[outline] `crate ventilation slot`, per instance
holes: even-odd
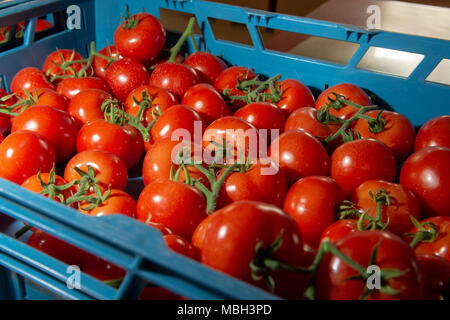
[[[327,38],[307,35],[299,33],[285,31],[263,27],[257,27],[260,34],[266,50],[275,51],[297,56],[315,59],[342,65],[346,65],[358,49],[360,44],[356,43],[331,39]]]
[[[358,64],[356,68],[373,71],[390,75],[406,78],[414,71],[424,58],[424,55],[409,52],[377,47],[370,47]]]
[[[431,82],[448,85],[450,85],[450,59],[442,59],[438,65],[436,67],[429,75],[426,79],[426,81]]]

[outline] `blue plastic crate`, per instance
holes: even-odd
[[[131,13],[140,12],[143,8],[158,17],[160,8],[175,10],[195,15],[204,35],[203,42],[211,53],[222,54],[229,63],[252,67],[258,73],[266,75],[282,74],[284,78],[295,78],[316,89],[342,82],[352,82],[373,93],[388,107],[404,114],[417,126],[429,119],[447,112],[446,104],[450,94],[450,86],[424,81],[443,58],[450,59],[450,41],[384,32],[374,32],[344,25],[196,0],[177,1],[171,0],[39,0],[30,1],[17,0],[0,4],[0,27],[16,24],[21,21],[28,21],[23,44],[0,53],[0,76],[6,89],[14,74],[23,67],[32,66],[41,67],[45,56],[57,48],[70,48],[86,54],[90,42],[95,40],[98,49],[113,41],[113,33],[120,21],[120,14],[129,3]],[[148,280],[186,297],[196,299],[271,299],[275,297],[266,292],[204,266],[169,250],[158,232],[133,219],[123,216],[88,217],[0,178],[0,222],[0,299],[113,299],[136,298]],[[87,275],[81,274],[81,290],[68,289],[66,283],[69,276],[66,265],[28,246],[22,241],[15,240],[11,235],[22,226],[20,221],[24,221],[126,269],[127,275],[119,289],[114,289]],[[265,50],[257,28],[263,27],[357,43],[359,47],[348,63],[342,65]],[[423,60],[406,79],[356,68],[357,64],[371,46],[423,54]],[[82,15],[82,30],[64,30],[35,41],[34,28],[38,17],[47,16],[54,12],[64,11],[71,5],[80,6]],[[247,25],[253,47],[215,39],[208,18],[215,18]],[[141,178],[134,178],[129,181],[128,192],[136,196],[143,187]]]

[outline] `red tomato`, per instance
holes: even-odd
[[[273,141],[268,150],[269,155],[273,161],[279,164],[282,169],[287,173],[288,180],[291,185],[296,181],[302,177],[316,175],[323,176],[328,173],[329,159],[326,150],[320,142],[310,134],[303,130],[292,130],[283,133]]]
[[[189,106],[199,113],[201,117],[205,120],[206,124],[208,125],[215,120],[222,117],[227,116],[231,116],[231,112],[228,108],[224,100],[220,94],[216,91],[212,85],[203,83],[192,86],[189,90],[187,90],[182,99],[182,104]]]
[[[202,52],[198,51],[193,53],[186,59],[184,63],[190,66],[195,69],[199,76],[201,81],[209,84],[214,85],[216,79],[221,72],[227,68],[226,64],[223,60],[216,56],[210,53],[206,52]]]
[[[76,122],[70,115],[63,111],[47,106],[36,106],[27,109],[18,116],[16,117],[12,127],[12,132],[23,130],[27,130],[39,133],[46,138],[53,145],[56,155],[56,162],[59,163],[64,161],[71,157],[75,151],[75,145],[78,128]]]
[[[87,65],[86,61],[82,55],[74,50],[63,49],[59,49],[50,53],[47,57],[44,63],[42,70],[46,75],[53,83],[57,84],[61,82],[62,80],[61,76],[74,76]],[[89,67],[86,72],[86,76],[93,76],[93,71],[92,67]],[[64,68],[59,67],[65,63],[70,63]],[[69,62],[75,61],[79,61],[82,60],[83,62],[72,63]],[[52,80],[53,77],[56,80]]]
[[[235,112],[234,115],[236,117],[241,118],[247,121],[256,127],[261,134],[261,129],[267,130],[267,140],[269,144],[284,131],[284,127],[286,119],[281,109],[280,109],[271,103],[265,102],[255,102],[246,105]]]
[[[194,231],[194,232],[191,239],[191,245],[193,246],[196,256],[196,260],[201,260],[201,251],[203,247],[204,240],[207,228],[208,228],[209,224],[213,217],[213,214],[209,214],[206,218],[202,220]]]
[[[450,148],[450,115],[443,115],[432,119],[425,123],[420,129],[417,134],[414,147],[415,152],[426,147],[433,146],[438,146],[443,147]]]
[[[123,191],[118,189],[112,189],[108,197],[103,203],[98,206],[90,210],[86,210],[90,204],[81,202],[81,206],[78,210],[83,213],[88,215],[95,216],[101,216],[113,214],[121,214],[126,215],[130,217],[135,218],[136,212],[136,202],[130,195]]]
[[[76,121],[79,127],[85,124],[92,122],[96,120],[100,120],[105,118],[105,116],[101,109],[103,102],[107,99],[113,99],[112,95],[102,90],[96,89],[88,89],[81,91],[72,98],[68,106],[67,111]]]
[[[324,141],[331,133],[330,129],[327,125],[323,124],[317,120],[317,109],[310,107],[303,107],[298,109],[297,109],[290,114],[285,123],[284,130],[286,131],[298,129],[302,129],[306,131],[315,137],[320,141]]]
[[[380,141],[373,139],[361,139],[345,143],[337,148],[333,153],[331,159],[330,176],[336,180],[344,191],[348,194],[357,188],[362,183],[368,180],[375,179],[381,179],[390,182],[394,181],[396,174],[396,162],[391,150]]]
[[[56,92],[49,89],[46,90],[46,91],[39,94],[38,98],[35,104],[35,105],[39,105],[43,106],[44,105],[52,107],[66,112],[70,101],[68,98],[61,94]]]
[[[178,63],[172,62],[171,63],[167,62],[168,63],[162,63],[157,65],[153,71],[151,75],[149,84],[158,87],[165,89],[169,91],[175,95],[179,99],[181,99],[187,90],[191,87],[201,82],[200,78],[194,69],[190,66]]]
[[[221,149],[225,140],[227,148],[230,150],[231,155],[228,156],[226,160],[230,160],[244,164],[249,153],[252,160],[258,159],[258,150],[260,145],[258,131],[252,124],[240,118],[229,116],[217,119],[208,126],[205,131],[202,138],[202,145],[206,152],[204,154],[204,160],[209,164],[213,163],[213,152]],[[264,150],[266,142],[264,140]]]
[[[384,189],[390,198],[390,205],[382,205],[381,214],[382,222],[386,224],[389,219],[387,230],[398,235],[402,235],[413,227],[410,217],[411,216],[419,220],[421,215],[420,206],[418,200],[412,192],[401,185],[381,180],[368,180],[356,188],[351,195],[351,201],[360,209],[369,215],[375,218],[377,217],[377,203],[370,197],[369,193],[371,190],[374,194],[379,190]]]
[[[137,104],[136,101],[140,103],[144,100],[143,95],[144,91],[151,102],[151,108],[144,111],[143,117],[142,121],[143,125],[147,127],[153,120],[152,111],[157,111],[157,107],[161,113],[165,111],[170,107],[178,103],[178,99],[174,95],[168,91],[154,86],[148,85],[143,85],[134,89],[128,96],[125,102],[125,111],[132,116],[136,116],[140,108],[140,104]]]
[[[96,55],[95,54],[92,64],[95,76],[100,78],[105,79],[106,75],[106,70],[108,66],[109,62],[105,59]],[[121,57],[115,45],[109,45],[98,51],[98,53],[104,56],[117,60]]]
[[[347,83],[342,83],[334,86],[330,87],[322,92],[317,99],[314,107],[318,110],[330,102],[329,98],[333,99],[336,97],[330,93],[334,93],[333,92],[339,95],[343,95],[345,99],[355,103],[363,106],[367,106],[371,104],[371,100],[369,96],[359,87],[353,84]],[[330,109],[330,114],[343,119],[347,119],[359,110],[353,106],[345,105],[338,110]]]
[[[188,240],[190,240],[195,229],[202,220],[207,217],[206,210],[206,200],[203,194],[195,187],[166,179],[160,179],[147,185],[141,193],[138,200],[137,207],[137,216],[138,220],[155,222],[164,224],[175,233]]]
[[[292,185],[287,194],[283,206],[283,210],[291,216],[296,222],[301,230],[304,241],[317,246],[324,230],[335,221],[335,209],[344,198],[344,193],[334,179],[322,176],[309,176],[301,179]]]
[[[267,289],[267,285],[262,276],[259,281],[253,279],[250,264],[256,257],[255,248],[259,242],[262,250],[268,247],[281,235],[281,246],[272,253],[268,253],[260,259],[266,258],[279,260],[287,264],[297,266],[303,263],[303,243],[301,233],[294,220],[280,209],[275,206],[255,201],[237,201],[210,215],[201,246],[201,263],[262,288]],[[286,298],[298,298],[301,294],[301,289],[297,287],[296,283],[303,275],[283,270],[269,271],[274,281],[274,293]],[[258,261],[253,262],[259,266]]]
[[[108,85],[105,81],[100,78],[94,77],[86,77],[82,78],[71,78],[65,79],[59,84],[57,88],[57,92],[62,94],[68,98],[71,99],[80,92],[89,89],[98,89],[110,93],[111,91]]]
[[[163,238],[168,247],[172,250],[187,257],[194,259],[196,258],[194,249],[193,248],[190,243],[181,237],[177,235],[171,234],[167,235],[164,235]]]
[[[114,42],[118,50],[122,56],[135,59],[143,63],[147,63],[156,58],[164,46],[166,39],[166,33],[164,28],[160,21],[155,17],[147,13],[143,12],[127,18],[124,22],[119,25],[114,34]]]
[[[369,129],[368,121],[364,119],[358,119],[354,124],[353,129],[360,133],[363,138],[373,138],[382,142],[391,149],[398,163],[401,163],[409,154],[413,146],[415,134],[414,128],[409,120],[404,116],[398,113],[389,111],[382,111],[382,117],[386,119],[384,130],[378,133],[372,133]],[[365,116],[375,119],[381,110],[373,110],[365,113]]]
[[[39,88],[47,88],[53,90],[57,87],[48,81],[44,73],[40,70],[36,68],[32,67],[26,67],[17,72],[13,78],[11,84],[11,93],[24,94],[26,89],[30,94],[34,89]]]
[[[195,159],[198,159],[194,144],[184,141],[172,141],[170,137],[160,140],[152,145],[145,156],[142,169],[142,175],[144,184],[146,185],[161,178],[169,179],[172,166],[175,171],[178,170],[178,166],[175,160],[182,148],[190,148],[191,154]],[[199,179],[205,186],[209,186],[208,180],[197,169],[192,166],[187,166],[189,174],[192,179]],[[185,180],[185,175],[183,171],[181,171],[179,177],[179,181],[182,182]],[[201,146],[197,148],[202,152]]]
[[[77,167],[85,172],[87,171],[89,165],[94,169],[95,174],[95,178],[99,180],[100,184],[99,185],[101,190],[105,192],[108,188],[124,190],[127,184],[128,176],[126,166],[120,158],[114,154],[106,151],[98,150],[88,150],[76,154],[66,165],[64,173],[64,179],[70,181],[80,179],[80,175],[72,168]]]
[[[305,85],[299,81],[294,79],[288,79],[278,82],[280,89],[281,93],[281,99],[275,104],[283,111],[287,118],[291,113],[300,108],[310,107],[314,107],[315,103],[314,101],[314,97],[310,89]],[[271,89],[270,87],[266,89],[266,93],[271,93]]]
[[[355,232],[359,232],[358,227],[358,221],[354,219],[343,219],[335,222],[328,226],[323,232],[320,239],[320,243],[322,243],[323,239],[327,238],[331,243],[335,243],[342,238],[350,234]]]
[[[429,254],[418,254],[417,257],[420,266],[423,272],[424,276],[426,291],[425,299],[430,300],[444,300],[448,299],[447,295],[450,284],[450,262],[438,256],[433,255]]]
[[[139,298],[139,300],[178,300],[182,298],[178,295],[162,287],[152,286],[154,285],[150,285],[146,287],[145,287],[142,292]]]
[[[82,250],[43,231],[41,230],[37,230],[32,233],[27,242],[28,245],[57,259],[69,265],[75,265],[81,267],[84,253]]]
[[[106,80],[114,95],[119,101],[124,102],[131,91],[140,86],[148,83],[150,76],[144,65],[137,60],[129,58],[123,58],[112,63],[106,70]]]
[[[22,183],[21,186],[26,189],[30,190],[36,193],[41,193],[43,190],[42,186],[40,182],[37,174],[31,176]],[[75,193],[75,191],[73,187],[58,192],[63,196],[64,200],[67,199]],[[59,186],[67,184],[68,182],[58,175],[55,174],[54,179],[54,185]],[[50,173],[40,173],[40,177],[45,184],[49,183]],[[61,202],[57,196],[54,196],[52,200],[59,202]],[[47,197],[50,195],[46,194],[43,196]]]
[[[132,168],[140,161],[144,149],[143,146],[142,134],[134,127],[128,124],[122,126],[103,120],[97,120],[83,125],[79,131],[76,142],[77,151],[80,152],[88,150],[101,150],[108,151],[118,156],[125,164],[128,169]]]
[[[282,205],[287,191],[287,177],[275,162],[265,159],[250,166],[248,170],[242,169],[238,172],[233,172],[227,176],[219,192],[218,207],[222,207],[236,201],[243,200],[249,200],[258,201],[275,205],[279,207]],[[224,173],[226,169],[222,169],[218,177]]]
[[[168,228],[164,225],[160,223],[150,222],[151,221],[147,221],[144,223],[153,228],[154,228],[158,229],[162,234],[163,235],[170,235],[174,233]]]
[[[439,256],[450,262],[450,217],[444,216],[436,216],[429,218],[420,221],[421,224],[433,223],[437,228],[439,232],[437,237],[433,242],[423,241],[417,244],[414,248],[415,254],[431,254]],[[418,230],[415,226],[408,233],[416,234]],[[408,237],[406,238],[410,243],[413,239],[413,237]],[[430,229],[429,226],[424,225],[425,229]]]
[[[184,130],[184,133],[189,133],[191,142],[194,138],[195,128],[197,124],[201,130],[198,134],[202,134],[204,125],[203,119],[201,117],[196,111],[189,107],[184,105],[174,105],[161,114],[161,115],[155,123],[151,130],[151,135],[154,142],[158,141],[165,138],[171,138],[173,134],[177,129]],[[181,136],[177,135],[178,139]]]
[[[365,272],[369,265],[377,265],[381,270],[390,269],[395,269],[406,272],[399,276],[380,281],[382,285],[388,285],[399,292],[392,295],[376,289],[369,293],[366,299],[375,300],[389,300],[422,299],[424,295],[424,283],[417,260],[411,248],[400,237],[388,232],[375,230],[375,231],[356,232],[349,235],[336,242],[335,246],[345,255],[361,266]],[[353,280],[348,278],[358,275],[358,272],[340,258],[328,253],[320,263],[315,282],[315,291],[317,299],[336,300],[355,300],[360,298],[366,288],[366,280]],[[376,244],[379,244],[374,263],[369,260]]]
[[[9,180],[18,184],[22,184],[29,177],[40,172],[49,172],[55,164],[55,153],[52,145],[46,138],[36,132],[26,131],[17,131],[12,133],[1,142],[0,147],[0,177]]]
[[[85,251],[82,251],[82,258],[81,267],[82,271],[97,279],[101,281],[114,280],[123,278],[126,274],[126,271],[120,267],[113,264],[99,257],[93,255]]]
[[[6,114],[0,113],[0,134],[5,135],[10,132],[11,126],[10,116]],[[12,96],[12,97],[5,101],[1,101],[0,103],[2,106],[0,107],[7,106],[5,107],[11,106],[17,102],[16,96]],[[4,89],[0,88],[0,99],[1,99],[8,95],[8,94]]]
[[[236,88],[238,81],[241,82],[247,80],[253,80],[256,78],[256,74],[251,70],[244,67],[235,66],[227,68],[218,75],[214,84],[215,89],[221,94],[224,95],[226,93],[231,96],[243,96],[247,93],[240,89]],[[229,104],[233,112],[246,104],[244,101],[237,100],[233,102],[230,101]]]
[[[450,215],[450,198],[447,191],[450,190],[450,171],[448,167],[450,160],[450,149],[441,147],[427,147],[416,152],[407,159],[402,168],[400,174],[400,183],[407,188],[413,191],[418,198],[424,214],[428,216]]]

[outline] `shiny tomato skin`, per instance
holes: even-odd
[[[65,79],[59,84],[57,88],[57,92],[62,94],[69,99],[71,99],[80,92],[87,89],[97,89],[105,91],[109,93],[112,92],[108,85],[103,79],[96,77],[85,77],[83,78],[71,78]]]
[[[367,300],[414,300],[423,299],[424,295],[424,284],[420,268],[417,260],[412,250],[407,243],[397,236],[389,232],[376,230],[372,231],[356,232],[349,235],[336,242],[335,245],[342,253],[360,265],[364,268],[368,267],[372,250],[379,243],[375,263],[380,269],[397,269],[407,272],[403,275],[387,280],[387,284],[396,290],[400,290],[398,294],[392,295],[375,290],[367,296]],[[348,278],[357,274],[357,272],[339,257],[328,253],[320,263],[315,284],[315,291],[316,297],[320,300],[358,300],[363,292],[367,282],[363,280],[348,280]]]
[[[286,119],[281,109],[271,103],[265,102],[255,102],[246,105],[235,112],[234,115],[236,117],[241,118],[247,121],[253,125],[259,130],[263,129],[267,130],[267,140],[269,144],[284,131],[284,127]],[[272,130],[275,132],[272,135]]]
[[[28,245],[57,259],[69,265],[76,265],[81,267],[84,253],[82,250],[72,245],[49,234],[39,229],[32,233],[27,242]]]
[[[198,152],[203,152],[200,145],[195,151],[195,145],[186,141],[172,141],[170,137],[159,140],[152,145],[147,152],[144,158],[142,169],[142,175],[144,184],[146,185],[161,178],[168,179],[170,178],[171,167],[176,172],[179,167],[175,161],[179,152],[180,152],[182,148],[189,149],[194,160],[199,159]],[[207,187],[209,187],[209,183],[206,177],[202,174],[197,169],[192,166],[187,166],[189,174],[192,179],[200,179],[199,181],[203,183]],[[179,181],[181,182],[185,181],[185,176],[184,171],[181,171],[179,175]]]
[[[93,167],[95,173],[95,177],[99,180],[100,184],[99,184],[101,191],[106,191],[108,188],[124,190],[127,184],[128,179],[128,175],[126,167],[122,160],[117,156],[110,152],[99,150],[88,150],[76,154],[66,165],[64,173],[64,179],[70,181],[80,179],[79,174],[72,168],[77,167],[85,172],[86,172],[89,166]]]
[[[92,66],[94,71],[95,76],[100,78],[105,79],[106,75],[106,70],[109,65],[108,60],[105,59],[96,55],[93,60],[92,62]],[[98,53],[107,57],[117,60],[121,57],[115,45],[109,45],[105,47],[98,51]]]
[[[348,235],[355,232],[359,232],[358,227],[358,221],[355,219],[342,219],[333,223],[326,228],[323,232],[320,239],[320,243],[322,243],[323,239],[327,238],[333,244]]]
[[[290,265],[300,266],[303,261],[303,243],[300,230],[293,219],[276,206],[254,201],[237,201],[215,212],[208,217],[208,221],[201,246],[201,263],[232,276],[267,290],[269,290],[264,280],[254,280],[251,275],[250,263],[255,256],[255,247],[260,240],[263,248],[269,247],[280,234],[283,229],[281,246],[270,256]],[[295,285],[303,275],[281,270],[270,272],[275,282],[275,289],[274,294],[287,298],[299,298],[301,294],[300,289]]]
[[[73,76],[77,73],[82,69],[86,67],[86,63],[82,62],[71,64],[69,68],[64,71],[57,65],[61,65],[64,62],[83,60],[84,58],[82,55],[74,50],[64,49],[59,49],[54,51],[49,54],[44,62],[42,69],[48,78],[48,79],[52,79],[52,77],[63,76]],[[87,76],[93,76],[93,70],[91,66],[87,70]],[[52,83],[58,84],[63,80],[61,79],[55,79]]]
[[[181,235],[185,240],[190,240],[195,229],[200,222],[207,217],[206,210],[206,200],[203,194],[195,187],[166,179],[160,179],[147,185],[141,193],[137,203],[137,219],[144,222],[147,221],[161,223],[168,227],[176,234]]]
[[[441,257],[450,262],[450,217],[446,216],[436,216],[434,217],[428,218],[420,221],[420,223],[432,223],[438,228],[439,232],[438,237],[432,242],[421,242],[414,247],[415,254],[433,254]],[[408,233],[417,233],[417,228],[413,227]],[[410,242],[412,241],[413,237],[407,237],[405,239]],[[430,227],[425,227],[428,229]]]
[[[199,76],[201,81],[209,84],[214,85],[216,79],[221,72],[227,68],[226,63],[220,58],[210,53],[206,52],[202,52],[198,51],[193,53],[186,59],[184,63],[190,66],[195,69]]]
[[[449,300],[448,293],[450,282],[450,262],[438,256],[429,254],[416,254],[419,264],[423,272],[425,281],[426,291],[425,299],[430,300]]]
[[[294,79],[287,79],[279,82],[279,86],[282,93],[281,98],[276,104],[285,114],[287,118],[291,113],[300,108],[310,107],[314,107],[315,105],[314,97],[310,89],[305,85],[299,81]],[[271,93],[271,89],[269,87],[266,91],[266,93]]]
[[[450,172],[448,165],[450,162],[450,149],[442,147],[426,147],[412,154],[405,162],[400,173],[400,183],[411,190],[418,198],[425,216],[439,216],[443,215],[450,216],[450,197],[448,197],[448,190],[450,190]]]
[[[426,147],[433,146],[438,146],[443,147],[450,148],[450,115],[442,115],[434,118],[426,122],[419,130],[416,136],[414,147],[415,152]]]
[[[322,176],[327,175],[329,166],[329,160],[327,152],[321,143],[310,134],[303,130],[292,130],[283,133],[273,141],[269,148],[268,153],[271,159],[279,165],[286,172],[290,186],[299,179],[308,176]]]
[[[194,139],[195,125],[201,125],[202,131],[204,127],[204,122],[200,115],[196,111],[190,107],[180,104],[172,106],[164,112],[162,114],[158,119],[154,125],[151,130],[151,135],[154,142],[156,142],[160,140],[168,137],[170,138],[175,130],[179,129],[183,129],[188,131],[192,140]]]
[[[300,179],[291,186],[286,195],[283,207],[283,210],[291,216],[295,220],[301,231],[304,241],[316,246],[319,244],[320,237],[325,229],[335,221],[335,209],[344,198],[344,193],[334,179],[323,176],[309,176]]]
[[[0,134],[5,135],[10,132],[11,126],[11,118],[10,116],[6,114],[0,113]],[[13,95],[12,97],[5,101],[1,102],[3,104],[7,106],[11,106],[17,102],[17,98]],[[5,89],[0,88],[0,99],[3,98],[9,94],[4,90]]]
[[[345,143],[337,148],[331,156],[330,176],[336,180],[344,191],[348,194],[358,187],[362,183],[368,180],[377,179],[381,179],[390,182],[394,181],[396,174],[396,162],[392,152],[388,147],[378,140],[372,139],[360,139]]]
[[[120,125],[111,123],[105,120],[97,120],[86,124],[81,127],[78,134],[76,144],[77,152],[80,152],[88,150],[101,150],[108,151],[118,156],[125,164],[128,169],[133,168],[141,159],[143,152],[143,141],[141,133],[134,127],[128,124],[121,126]]]
[[[70,115],[63,111],[47,106],[33,106],[35,107],[28,108],[18,116],[15,119],[12,126],[12,132],[20,130],[27,130],[39,133],[46,138],[53,145],[56,155],[56,162],[60,163],[70,158],[75,152],[75,146],[78,129],[76,122]]]
[[[265,158],[266,161],[259,161],[251,166],[247,172],[233,172],[227,176],[219,192],[218,204],[218,208],[240,200],[253,200],[275,205],[281,208],[288,188],[287,183],[287,178],[283,171],[279,168],[277,164]],[[225,169],[222,169],[218,176],[219,177],[224,173]]]
[[[98,120],[104,119],[105,117],[104,113],[100,110],[103,103],[106,99],[113,99],[112,95],[105,91],[97,89],[87,89],[80,92],[73,97],[70,101],[68,106],[67,111],[76,121],[79,127],[85,124]]]
[[[321,93],[317,99],[314,107],[318,110],[330,102],[329,97],[333,99],[336,97],[330,93],[336,93],[345,97],[345,99],[355,103],[363,106],[367,106],[371,104],[371,100],[369,96],[359,87],[353,84],[349,83],[341,83],[328,88]],[[348,118],[352,115],[357,112],[356,107],[345,105],[338,110],[330,109],[330,114],[346,120]]]
[[[169,228],[164,225],[160,223],[150,222],[151,221],[146,221],[145,224],[160,231],[163,236],[166,235],[170,235],[174,233],[169,229]]]
[[[390,198],[390,206],[383,205],[381,214],[383,223],[387,223],[389,219],[389,223],[386,230],[387,230],[400,236],[411,229],[413,226],[410,216],[412,216],[420,221],[421,213],[420,205],[416,197],[411,191],[399,184],[394,183],[381,180],[368,180],[363,183],[354,190],[350,197],[351,201],[360,209],[376,219],[377,215],[377,203],[369,196],[369,191],[371,191],[375,194],[378,190],[384,189]]]
[[[135,219],[136,213],[136,202],[130,195],[123,191],[118,189],[112,189],[109,195],[105,201],[97,207],[87,211],[82,208],[87,208],[89,204],[85,203],[81,203],[81,206],[78,210],[83,213],[92,216],[103,216],[113,214],[122,214],[130,217]]]
[[[324,141],[331,133],[330,129],[327,125],[320,123],[317,119],[317,110],[312,107],[303,107],[293,111],[286,120],[284,128],[284,131],[299,129],[303,129],[312,135],[320,141]]]
[[[410,121],[404,116],[398,113],[390,111],[382,111],[382,116],[386,120],[384,130],[378,133],[370,133],[367,120],[363,119],[359,119],[354,123],[353,128],[356,131],[360,133],[363,138],[373,138],[382,142],[391,149],[398,163],[401,163],[410,153],[414,143],[415,131]],[[381,110],[373,110],[366,113],[364,115],[375,119]]]
[[[175,95],[179,99],[181,99],[187,90],[193,86],[201,82],[200,78],[196,72],[193,68],[187,65],[174,62],[168,62],[166,63],[158,64],[153,71],[151,75],[149,84],[155,86],[165,89],[169,91]]]
[[[23,183],[26,179],[35,174],[49,172],[55,164],[55,153],[52,144],[43,136],[35,132],[29,131],[17,131],[10,134],[0,145],[0,177],[19,184]]]
[[[250,154],[251,159],[258,159],[258,150],[260,145],[258,133],[257,129],[247,121],[237,117],[231,116],[226,116],[213,121],[206,129],[202,138],[202,145],[206,152],[203,154],[205,155],[204,159],[208,164],[212,164],[212,159],[209,159],[208,151],[212,157],[214,153],[212,152],[222,148],[224,140],[231,153],[228,160],[232,163],[239,161],[241,163],[245,163],[245,161],[240,161],[247,159],[248,154]],[[265,142],[261,145],[265,146]]]
[[[131,91],[137,87],[148,83],[150,77],[149,73],[142,63],[137,60],[129,58],[123,58],[112,63],[107,69],[105,78],[114,95],[119,101],[124,102]]]
[[[206,124],[208,125],[217,119],[226,116],[231,116],[231,111],[230,111],[221,95],[216,91],[212,85],[205,83],[201,83],[193,86],[187,90],[182,99],[181,103],[190,107],[199,113],[201,117],[205,120]]]
[[[49,89],[39,95],[35,105],[46,105],[66,112],[69,104],[69,99],[63,95]]]
[[[49,82],[44,73],[40,70],[36,68],[32,67],[26,67],[17,72],[13,78],[11,84],[11,93],[24,94],[26,89],[30,94],[34,89],[39,88],[47,88],[53,90],[57,87]]]
[[[27,179],[21,184],[22,187],[36,193],[39,193],[43,191],[41,184],[37,175],[38,174],[31,176]],[[72,187],[65,190],[59,191],[66,200],[75,193],[75,188]],[[69,183],[60,176],[55,174],[55,185],[58,186],[63,185]],[[50,173],[40,173],[40,177],[45,184],[49,183]],[[55,196],[52,200],[60,202],[59,198]],[[50,196],[47,193],[45,196],[46,197]]]
[[[193,248],[190,243],[180,236],[172,234],[168,234],[170,235],[164,235],[163,238],[167,246],[172,250],[178,253],[195,260],[196,259],[195,252]]]
[[[122,56],[135,59],[143,63],[147,63],[156,58],[163,48],[166,40],[166,33],[164,28],[160,21],[154,16],[144,12],[133,15],[133,18],[138,22],[135,26],[130,28],[128,22],[122,22],[116,30],[114,34],[114,42],[118,50]]]
[[[143,101],[143,91],[147,94],[148,99],[151,99],[152,107],[144,111],[142,122],[146,127],[153,121],[152,110],[156,112],[158,111],[162,113],[172,106],[178,104],[178,100],[173,94],[168,91],[164,89],[149,85],[143,85],[134,89],[128,96],[125,102],[125,111],[132,116],[136,116],[140,108],[140,104],[137,104],[134,100],[141,102]]]
[[[247,94],[243,91],[236,88],[238,81],[253,80],[256,78],[256,74],[248,68],[236,66],[232,66],[224,70],[218,75],[214,84],[215,89],[222,95],[224,95],[226,91],[228,95],[235,96],[242,96]],[[237,100],[233,102],[227,101],[232,111],[235,111],[246,104],[244,101]]]

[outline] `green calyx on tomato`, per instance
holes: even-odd
[[[277,81],[282,78],[281,74],[278,74],[264,81],[258,80],[258,78],[250,80],[246,80],[247,78],[247,74],[241,81],[238,76],[237,79],[235,89],[242,91],[246,93],[245,95],[230,95],[229,89],[225,89],[222,93],[226,100],[233,102],[238,101],[242,101],[248,104],[254,102],[260,102],[268,100],[272,101],[274,103],[279,102],[283,93],[279,86]],[[267,88],[271,89],[270,93],[265,92]]]
[[[439,228],[433,223],[428,221],[421,223],[415,218],[410,215],[410,218],[412,222],[417,229],[417,233],[407,233],[402,236],[407,237],[409,236],[414,237],[410,244],[410,248],[415,248],[416,245],[423,242],[434,242],[439,235]]]
[[[326,238],[322,241],[312,264],[306,268],[290,265],[274,258],[273,255],[282,245],[283,229],[280,233],[276,238],[268,247],[262,248],[262,242],[258,242],[255,247],[255,256],[249,264],[251,271],[252,278],[256,281],[264,280],[271,291],[273,292],[275,288],[275,283],[271,273],[277,270],[283,270],[295,272],[308,273],[312,275],[311,280],[311,284],[305,292],[305,297],[312,300],[314,299],[314,279],[320,264],[325,254],[332,254],[338,257],[359,273],[346,279],[345,281],[360,280],[366,283],[371,275],[365,268],[345,255]],[[380,290],[380,292],[391,295],[397,295],[400,291],[396,290],[387,284],[387,280],[402,276],[410,270],[388,269],[380,269],[380,281],[381,285],[379,289],[375,288],[371,289],[366,285],[359,299],[365,299],[375,290]],[[376,257],[381,240],[372,249],[368,266],[376,264]]]
[[[0,113],[7,114],[11,116],[17,116],[21,113],[27,108],[36,104],[38,99],[38,93],[36,88],[34,95],[33,95],[25,89],[23,89],[26,95],[26,99],[22,98],[19,96],[13,93],[0,98]],[[18,101],[12,105],[8,105],[4,103],[13,97],[17,97]]]
[[[346,99],[345,97],[333,92],[328,96],[330,102],[318,110],[317,115],[317,120],[324,124],[336,123],[341,125],[340,129],[323,140],[328,143],[340,137],[346,142],[361,138],[359,133],[349,128],[352,123],[358,119],[362,119],[367,120],[370,133],[378,133],[384,130],[386,120],[382,115],[382,111],[380,111],[375,119],[364,115],[369,111],[379,109],[377,105],[362,106]],[[330,109],[339,110],[345,105],[349,105],[358,109],[356,113],[348,119],[344,120],[335,116],[330,113]],[[331,98],[330,95],[335,95]]]
[[[121,18],[124,29],[128,30],[131,29],[135,28],[138,25],[139,21],[139,16],[137,15],[131,15],[128,4],[125,5],[126,15],[121,14]]]
[[[357,225],[359,231],[376,230],[385,230],[388,226],[390,221],[388,216],[386,223],[382,221],[382,216],[383,206],[389,206],[391,203],[391,198],[384,188],[376,191],[369,190],[369,194],[370,198],[376,203],[377,207],[377,214],[375,218],[369,215],[365,212],[358,208],[357,208],[355,204],[348,200],[344,200],[340,205],[338,209],[339,215],[340,220],[349,218],[358,217],[358,221]]]
[[[91,67],[94,56],[95,48],[95,43],[91,41],[90,54],[87,59],[79,59],[75,60],[76,51],[74,49],[71,55],[67,60],[59,50],[56,51],[62,63],[58,63],[52,60],[54,67],[60,68],[62,73],[61,75],[55,75],[51,76],[49,80],[53,83],[57,80],[69,78],[76,78],[87,77],[89,68]],[[79,64],[83,64],[83,66],[80,70],[76,71],[73,67],[73,65],[77,65]],[[46,73],[46,76],[49,77],[52,71],[52,68],[49,68]],[[68,70],[71,73],[66,74]]]
[[[140,102],[133,96],[134,102],[140,106],[136,116],[132,116],[126,112],[124,108],[117,99],[105,99],[101,106],[101,109],[104,114],[105,120],[111,123],[123,126],[124,124],[128,124],[136,128],[140,132],[142,136],[144,141],[147,142],[150,140],[150,131],[154,124],[161,114],[161,111],[159,107],[153,107],[150,94],[149,96],[145,90],[142,93],[143,100]],[[148,124],[148,126],[144,126],[142,122],[144,114],[147,109],[152,109],[151,114],[153,119],[151,123]]]

